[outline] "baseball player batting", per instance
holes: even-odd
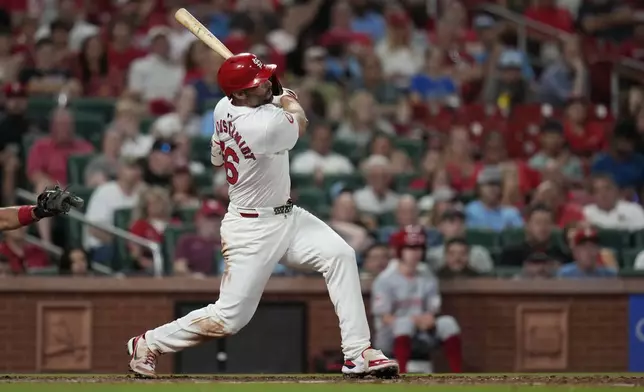
[[[51,189],[47,189],[38,196],[36,205],[14,206],[10,207],[0,208],[0,231],[8,231],[17,229],[21,227],[29,225],[45,218],[68,213],[71,207],[81,208],[84,203],[83,199],[57,186]]]
[[[394,355],[398,361],[401,373],[405,373],[408,361],[412,359],[429,359],[430,351],[435,345],[442,345],[449,365],[452,372],[461,372],[462,362],[460,328],[454,317],[440,314],[441,300],[438,283],[433,275],[418,272],[418,264],[424,257],[426,249],[426,234],[421,226],[409,226],[394,235],[396,240],[394,244],[398,259],[397,268],[388,268],[379,275],[374,282],[372,290],[372,312],[375,318],[376,336],[376,347]]]
[[[208,340],[235,334],[250,321],[257,308],[265,286],[278,262],[321,272],[324,277],[340,323],[342,346],[345,360],[342,372],[348,376],[360,377],[368,375],[382,378],[395,377],[398,373],[398,363],[386,357],[381,351],[371,348],[370,333],[362,296],[355,252],[339,235],[309,212],[292,204],[290,197],[289,152],[306,130],[308,122],[295,94],[290,90],[282,88],[274,74],[276,65],[264,64],[253,54],[243,53],[228,58],[218,71],[218,84],[226,95],[214,108],[215,131],[212,138],[212,164],[225,168],[229,189],[230,204],[221,225],[222,251],[226,266],[222,276],[219,299],[215,303],[129,340],[127,346],[130,356],[130,369],[139,376],[154,377],[158,355],[176,352]]]

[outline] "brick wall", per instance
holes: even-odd
[[[525,332],[518,329],[517,308],[522,305],[533,304],[555,306],[555,319],[564,313],[568,321],[565,339],[569,350],[565,370],[578,372],[609,371],[626,371],[628,366],[627,294],[622,287],[592,295],[592,288],[560,289],[549,293],[542,289],[537,293],[531,293],[524,287],[514,286],[507,288],[497,281],[494,288],[483,289],[480,282],[466,290],[450,284],[444,288],[444,312],[455,316],[462,325],[466,370],[473,372],[507,372],[517,370],[517,342]],[[33,277],[27,285],[0,283],[0,357],[0,369],[6,372],[34,372],[37,359],[37,323],[38,304],[42,301],[88,301],[91,305],[92,353],[91,372],[108,373],[121,373],[126,371],[125,343],[131,336],[173,319],[175,301],[209,301],[216,298],[215,282],[181,283],[171,280],[162,282],[153,280],[144,287],[136,281],[119,283],[112,287],[102,287],[94,282],[75,282],[77,291],[68,283],[37,283]],[[336,317],[322,281],[300,280],[300,283],[284,282],[268,287],[264,299],[270,301],[284,299],[305,301],[308,305],[309,359],[324,350],[335,350],[339,348],[340,338]],[[172,356],[160,360],[159,372],[170,373],[172,369]],[[438,369],[444,368],[438,354]],[[540,315],[533,311],[538,323]]]

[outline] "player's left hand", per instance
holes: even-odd
[[[289,96],[294,98],[294,99],[298,100],[298,97],[296,93],[292,90],[287,88],[283,88],[283,92],[281,95],[275,96],[274,95],[272,103],[277,106],[281,106],[281,98],[285,96]]]
[[[70,192],[61,188],[57,185],[50,189],[47,188],[38,196],[36,208],[34,210],[34,215],[39,219],[50,217],[62,214],[66,214],[70,211],[71,207],[79,208],[83,206],[84,200]]]
[[[269,79],[272,85],[272,92],[273,96],[281,96],[283,93],[283,88],[280,81],[275,73],[273,73]]]

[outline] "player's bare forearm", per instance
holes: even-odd
[[[17,207],[10,207],[0,208],[0,231],[8,231],[17,229],[21,227],[26,226],[39,220],[34,214],[34,206],[23,206]]]
[[[294,115],[298,123],[299,129],[299,135],[300,137],[304,135],[308,126],[308,120],[304,110],[299,103],[294,97],[287,95],[281,96],[280,103],[284,110]]]

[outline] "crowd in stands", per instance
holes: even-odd
[[[409,226],[422,226],[427,234],[426,256],[418,268],[446,279],[489,275],[521,279],[546,278],[612,277],[644,269],[644,87],[636,82],[620,83],[619,98],[611,94],[611,73],[621,57],[644,61],[644,2],[608,0],[539,0],[502,3],[529,19],[558,30],[555,37],[534,33],[523,49],[512,25],[476,8],[485,1],[435,0],[429,10],[425,1],[315,0],[92,0],[22,1],[0,0],[0,81],[3,85],[0,124],[0,195],[4,206],[25,202],[16,196],[17,187],[36,192],[53,183],[68,185],[87,201],[83,213],[90,222],[122,228],[162,246],[165,274],[200,277],[221,274],[225,268],[220,251],[219,225],[226,210],[228,184],[225,169],[211,167],[209,154],[213,107],[223,95],[215,80],[222,59],[174,20],[175,7],[186,6],[234,52],[253,52],[266,63],[276,63],[282,84],[296,91],[311,123],[307,133],[291,152],[292,199],[330,224],[356,251],[364,277],[377,277],[395,257],[399,231]],[[33,227],[4,233],[0,246],[0,275],[53,270],[63,274],[152,274],[155,255],[148,249],[72,219],[43,220]],[[58,259],[26,239],[29,235],[65,250]],[[279,265],[274,274],[290,276],[299,273]]]

